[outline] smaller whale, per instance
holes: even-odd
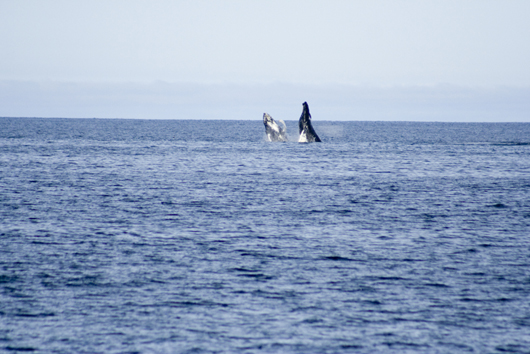
[[[300,134],[298,142],[321,142],[321,140],[318,136],[313,127],[311,123],[311,117],[308,106],[307,102],[303,102],[303,111],[301,116],[299,120],[299,130]]]
[[[269,114],[265,113],[263,115],[263,121],[265,128],[267,137],[269,141],[274,142],[284,142],[288,141],[286,130],[286,126],[283,120],[275,121]]]

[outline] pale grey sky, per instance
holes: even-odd
[[[447,87],[481,90],[513,88],[520,108],[530,83],[530,0],[455,0],[287,1],[222,0],[218,1],[122,0],[60,1],[0,0],[0,104],[0,116],[37,114],[46,110],[46,116],[61,116],[61,110],[53,95],[59,95],[73,107],[72,116],[132,116],[126,102],[148,102],[141,117],[148,118],[149,106],[156,112],[157,91],[161,100],[172,100],[171,110],[178,110],[181,99],[173,88],[162,92],[156,82],[168,83],[180,88],[182,83],[194,84],[196,107],[207,105],[213,91],[208,89],[208,84],[241,86],[225,91],[238,95],[230,101],[245,104],[240,92],[260,92],[266,100],[253,100],[256,105],[243,114],[253,118],[256,111],[265,111],[276,104],[274,92],[282,84],[281,91],[296,100],[293,104],[297,111],[310,92],[316,104],[330,86],[336,94],[337,106],[346,106],[352,92],[364,95],[363,87],[385,90],[381,97],[400,87],[412,92],[410,88],[424,87],[435,93],[439,104]],[[117,98],[113,104],[100,100],[110,89]],[[127,82],[134,86],[134,95],[125,89]],[[65,83],[75,83],[77,89],[69,89]],[[402,101],[414,104],[414,99],[408,96]],[[526,119],[528,112],[522,111],[518,119]],[[350,119],[370,119],[369,115]],[[47,106],[40,101],[48,96]],[[188,104],[187,108],[191,113],[194,104]]]
[[[123,0],[57,1],[0,0],[0,79],[97,81],[240,82],[341,83],[379,85],[426,85],[445,83],[471,86],[513,85],[530,87],[530,0],[440,0],[302,1],[225,1]]]

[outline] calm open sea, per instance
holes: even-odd
[[[324,143],[296,144],[297,121],[287,121],[293,143],[266,143],[262,121],[187,121],[0,118],[0,351],[52,353],[530,353],[530,123],[495,123],[327,122],[315,120],[313,124]]]

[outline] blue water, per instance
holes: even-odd
[[[287,122],[292,143],[266,143],[262,121],[185,121],[0,118],[0,351],[54,353],[530,353],[530,124],[363,122],[313,122],[323,144],[296,144],[297,121]]]

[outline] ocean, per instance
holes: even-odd
[[[248,121],[0,118],[0,352],[66,353],[530,353],[530,123],[335,122],[312,120],[323,143],[297,144],[297,121],[286,121],[292,142],[267,143],[262,120]]]

